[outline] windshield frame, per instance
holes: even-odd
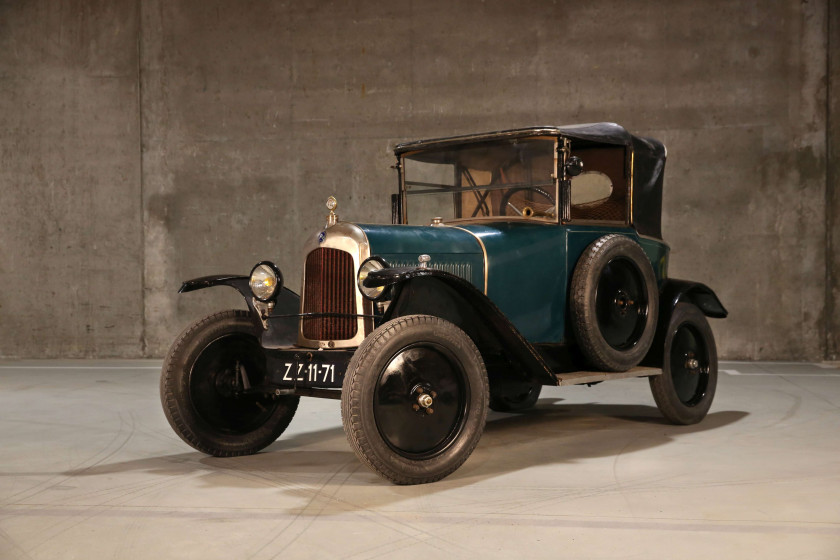
[[[561,224],[566,201],[561,198],[562,190],[560,186],[562,174],[558,172],[562,157],[561,152],[563,141],[559,135],[535,133],[537,134],[517,136],[515,141],[548,140],[553,143],[552,155],[551,183],[514,183],[499,185],[481,185],[464,187],[429,184],[430,189],[426,191],[415,191],[414,194],[474,192],[507,189],[528,185],[540,188],[549,187],[555,201],[554,217],[506,215],[467,217],[444,219],[443,223],[483,222],[494,221],[522,221],[541,224]],[[409,221],[408,192],[405,168],[406,158],[410,159],[420,153],[441,150],[440,146],[429,146],[431,147],[403,152],[398,155],[397,167],[399,174],[399,200],[400,204],[399,223],[407,225]],[[490,137],[478,141],[474,139],[467,141],[447,144],[446,148],[450,150],[473,147],[506,139]],[[429,216],[428,220],[430,224],[434,216]],[[413,183],[423,186],[422,181]]]

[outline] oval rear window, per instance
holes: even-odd
[[[597,171],[587,171],[571,179],[571,205],[579,205],[599,201],[608,198],[612,192],[613,188],[611,179],[604,173]]]

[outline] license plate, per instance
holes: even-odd
[[[298,362],[280,362],[281,381],[287,383],[293,383],[297,386],[318,387],[340,387],[342,383],[344,371],[336,367],[336,364],[332,363]]]
[[[341,388],[345,373],[350,360],[353,354],[353,350],[335,350],[313,351],[294,349],[267,349],[267,368],[271,373],[271,379],[270,383],[279,388],[301,387],[318,388]]]

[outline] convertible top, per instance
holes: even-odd
[[[597,145],[622,145],[627,147],[628,166],[632,163],[632,206],[631,223],[639,234],[661,239],[661,214],[664,167],[666,156],[665,146],[659,140],[635,136],[618,124],[604,122],[575,125],[531,127],[400,143],[393,150],[399,156],[410,152],[450,148],[459,145],[540,136],[555,136],[566,137],[572,140],[572,149]]]

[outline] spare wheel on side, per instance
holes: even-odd
[[[639,364],[648,351],[655,334],[659,307],[657,282],[650,261],[638,243],[625,235],[609,234],[598,239],[586,248],[575,267],[570,290],[572,326],[575,337],[583,353],[595,368],[605,371],[626,371]]]

